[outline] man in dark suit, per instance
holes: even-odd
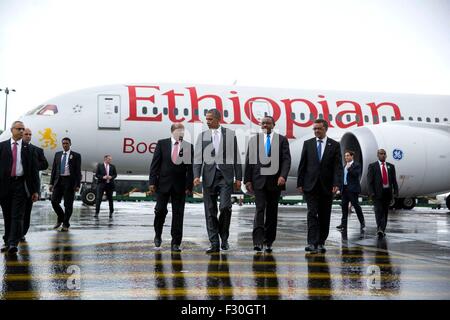
[[[64,137],[62,141],[63,150],[56,153],[54,158],[49,189],[52,193],[52,206],[58,217],[57,223],[55,224],[54,229],[58,229],[62,225],[61,231],[68,231],[70,224],[70,220],[73,210],[73,204],[75,197],[75,193],[79,191],[82,177],[81,172],[81,155],[78,153],[71,150],[71,142],[70,138]],[[61,208],[60,203],[64,197],[64,210]]]
[[[380,148],[377,152],[378,161],[370,164],[368,168],[367,180],[369,195],[374,202],[374,207],[377,226],[377,234],[379,238],[384,238],[388,217],[389,205],[392,199],[398,196],[398,186],[396,178],[395,166],[393,164],[386,162],[386,151]]]
[[[48,167],[48,163],[46,158],[44,154],[44,150],[37,146],[31,144],[32,133],[30,129],[26,128],[23,135],[23,141],[28,142],[30,149],[34,152],[37,161],[37,165],[38,171],[46,170]],[[29,229],[30,225],[31,214],[33,202],[30,196],[26,202],[26,206],[24,218],[23,231],[23,235],[20,241],[26,241],[25,237]],[[38,194],[40,194],[40,180],[39,178],[38,189]]]
[[[357,215],[358,219],[360,223],[360,229],[363,233],[365,226],[365,222],[363,213],[361,208],[359,204],[358,197],[361,190],[360,181],[362,170],[361,166],[358,162],[354,161],[354,151],[347,150],[344,155],[346,163],[344,170],[344,175],[343,184],[341,187],[341,191],[342,199],[341,203],[342,207],[342,215],[341,224],[338,226],[336,228],[345,232],[347,229],[348,214],[349,208],[349,202],[353,206]]]
[[[315,137],[304,142],[298,172],[298,178],[297,185],[299,192],[304,194],[308,209],[307,219],[308,231],[308,245],[305,250],[311,253],[326,252],[324,245],[329,233],[329,229],[333,196],[339,189],[342,182],[342,174],[343,174],[340,144],[334,140],[325,136],[329,126],[326,120],[318,119],[314,121],[313,129]]]
[[[96,176],[98,182],[97,183],[96,206],[95,217],[98,217],[103,196],[105,192],[109,203],[109,217],[112,218],[114,210],[113,201],[113,192],[115,188],[115,184],[114,182],[117,176],[117,172],[115,167],[112,163],[111,165],[112,159],[111,155],[104,155],[104,162],[97,165],[95,176]]]
[[[192,193],[193,185],[193,177],[192,160],[194,151],[193,145],[183,140],[184,134],[184,126],[180,123],[176,123],[171,126],[171,138],[159,140],[154,153],[150,169],[149,180],[149,193],[153,195],[156,191],[156,201],[154,222],[155,236],[154,241],[156,247],[161,247],[163,226],[168,212],[167,207],[170,198],[172,204],[171,245],[172,252],[181,252],[180,248],[183,232],[183,225],[185,202],[186,195]]]
[[[282,190],[285,190],[286,182],[291,163],[291,158],[288,139],[284,136],[278,134],[272,131],[275,125],[273,117],[267,116],[262,119],[261,126],[263,132],[255,136],[250,140],[246,156],[244,182],[248,191],[255,194],[256,211],[254,219],[253,230],[253,238],[254,250],[261,251],[265,245],[267,253],[272,252],[272,245],[276,237],[278,206],[279,198]]]
[[[194,176],[194,186],[200,185],[200,176],[202,176],[203,196],[208,236],[211,246],[205,253],[212,253],[220,251],[220,246],[224,251],[229,249],[228,237],[232,211],[231,195],[233,190],[233,183],[236,178],[235,186],[238,191],[241,187],[242,175],[242,167],[235,132],[220,126],[222,116],[219,110],[215,109],[210,109],[206,115],[206,120],[209,130],[204,131],[198,136],[195,149]],[[218,219],[217,199],[220,194],[220,215]]]
[[[15,121],[11,127],[12,138],[0,143],[0,203],[3,213],[5,233],[3,238],[5,245],[1,248],[1,252],[8,252],[8,254],[16,254],[18,251],[18,244],[23,234],[23,221],[25,213],[25,206],[28,196],[35,202],[38,198],[38,176],[37,163],[34,152],[32,151],[27,142],[23,141],[24,124],[20,121]]]

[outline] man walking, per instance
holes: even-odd
[[[257,135],[250,140],[246,156],[244,182],[248,191],[255,194],[256,209],[253,227],[253,238],[254,250],[258,252],[262,251],[264,246],[267,253],[272,252],[272,245],[276,237],[278,206],[279,198],[282,190],[285,190],[287,178],[291,163],[291,157],[287,138],[274,132],[273,130],[275,123],[273,117],[267,116],[262,119],[261,128],[263,132]]]
[[[386,151],[380,148],[377,152],[378,161],[370,164],[368,168],[367,181],[369,193],[369,196],[373,199],[374,203],[375,216],[377,225],[377,234],[380,239],[384,237],[388,218],[389,205],[392,199],[398,196],[398,184],[397,184],[395,167],[393,164],[386,162]]]
[[[241,187],[242,175],[242,170],[236,136],[234,131],[220,126],[222,116],[219,110],[215,109],[210,109],[206,115],[206,120],[209,130],[204,131],[198,136],[195,151],[194,176],[194,186],[200,185],[200,176],[202,176],[204,205],[208,236],[211,246],[205,253],[212,253],[229,249],[228,237],[232,211],[231,195],[233,190],[233,183],[236,178],[235,186],[238,191]],[[218,219],[217,199],[220,194],[220,203],[219,207],[220,215]]]
[[[81,173],[81,158],[80,154],[71,150],[71,142],[70,138],[66,137],[62,139],[62,144],[63,150],[56,153],[54,158],[49,188],[52,193],[52,206],[57,215],[58,219],[53,229],[57,229],[62,225],[61,231],[63,232],[68,231],[70,224],[70,220],[73,210],[73,204],[75,197],[75,193],[79,191],[82,176]],[[61,208],[60,203],[64,197],[64,210]]]
[[[97,165],[96,172],[95,176],[96,176],[98,183],[97,183],[96,206],[95,217],[98,217],[103,196],[104,193],[106,192],[107,199],[109,204],[109,218],[113,217],[114,210],[113,201],[113,193],[115,188],[115,184],[114,182],[117,176],[117,172],[115,166],[111,164],[112,160],[112,155],[104,155],[104,162]]]
[[[307,237],[308,245],[304,250],[311,253],[326,252],[324,245],[329,233],[329,229],[333,196],[339,189],[342,183],[342,173],[343,175],[340,144],[326,135],[328,128],[328,122],[323,119],[316,119],[313,126],[315,137],[304,142],[298,172],[298,178],[297,185],[299,192],[304,194],[308,210],[307,218],[308,232]]]

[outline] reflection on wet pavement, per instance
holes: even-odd
[[[306,223],[306,208],[302,206],[280,206],[278,234],[273,253],[255,253],[252,249],[251,232],[254,208],[250,206],[234,207],[230,231],[230,250],[211,255],[203,253],[208,246],[202,204],[188,204],[186,209],[184,235],[181,253],[170,253],[170,225],[165,225],[162,248],[156,249],[153,245],[153,203],[117,203],[117,214],[110,220],[105,212],[96,220],[92,209],[76,203],[71,229],[66,234],[52,230],[55,218],[49,203],[39,202],[32,213],[32,227],[17,256],[2,255],[0,266],[1,287],[0,298],[5,299],[195,299],[203,300],[252,299],[450,299],[450,218],[447,213],[421,209],[410,212],[397,211],[391,214],[386,239],[376,240],[374,218],[370,207],[364,207],[368,228],[362,235],[355,217],[351,216],[347,234],[333,230],[340,220],[339,206],[333,209],[330,235],[325,254],[305,255]],[[0,223],[0,233],[4,229]]]

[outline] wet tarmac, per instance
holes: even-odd
[[[366,232],[361,235],[355,214],[351,214],[347,235],[335,230],[340,221],[340,208],[334,206],[326,254],[305,255],[306,235],[306,205],[280,206],[278,231],[273,253],[254,253],[252,243],[252,227],[254,207],[250,205],[234,206],[230,230],[230,250],[212,255],[204,254],[208,244],[204,219],[203,204],[186,204],[182,253],[170,253],[170,212],[163,233],[163,245],[159,250],[153,246],[153,202],[116,202],[116,214],[109,220],[107,206],[104,202],[99,219],[94,219],[94,209],[76,202],[69,232],[58,232],[51,228],[57,220],[49,202],[38,202],[33,209],[32,224],[25,243],[21,244],[18,256],[0,255],[0,299],[150,299],[154,300],[191,299],[197,300],[250,299],[353,299],[450,299],[450,215],[449,211],[418,208],[411,211],[391,211],[385,240],[378,240],[375,235],[375,220],[371,207],[363,207],[366,218]],[[3,233],[3,220],[0,224],[0,232]]]

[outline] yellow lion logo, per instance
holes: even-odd
[[[49,128],[45,128],[44,131],[45,132],[39,131],[39,133],[42,137],[42,138],[38,140],[41,141],[41,147],[46,148],[50,147],[51,149],[55,149],[57,146],[56,141],[56,134],[52,132],[53,131]]]

